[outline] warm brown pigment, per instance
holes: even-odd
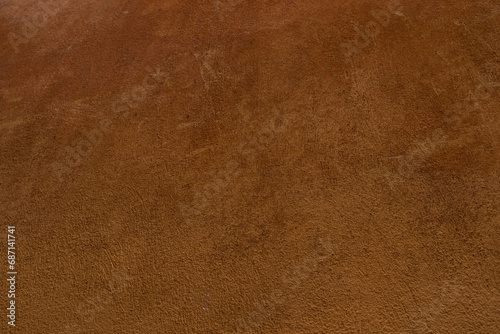
[[[136,1],[114,0],[1,0],[0,5],[0,218],[0,272],[5,283],[0,291],[1,333],[51,334],[150,333],[309,333],[394,333],[500,333],[500,61],[500,2],[492,0],[385,0],[381,1],[325,0],[164,0]],[[15,226],[16,247],[15,322],[9,324],[7,237],[8,226]]]

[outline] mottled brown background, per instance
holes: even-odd
[[[491,0],[405,1],[396,7],[388,1],[282,0],[253,1],[247,0],[202,1],[54,0],[45,12],[35,0],[1,0],[0,7],[0,183],[2,236],[8,225],[17,225],[18,265],[17,327],[7,328],[6,311],[2,311],[1,333],[407,333],[500,333],[499,98],[500,2]],[[155,87],[125,108],[121,95],[140,90],[144,80]],[[83,148],[87,132],[103,133],[103,139]],[[0,292],[1,309],[7,308],[7,283]],[[12,33],[24,42],[13,48]],[[0,261],[1,270],[7,272],[6,254]],[[80,145],[81,155],[70,154]],[[27,30],[35,19],[39,27]]]

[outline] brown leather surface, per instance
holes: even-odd
[[[0,2],[0,168],[2,236],[10,225],[16,225],[18,267],[15,328],[7,324],[7,284],[1,290],[2,333],[329,333],[500,333],[499,102],[500,4],[494,0],[396,1],[268,0],[148,1],[4,0]],[[7,244],[3,242],[0,266],[7,276]]]

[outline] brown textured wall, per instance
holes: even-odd
[[[500,2],[491,0],[396,1],[268,0],[149,1],[5,0],[0,1],[0,167],[1,275],[7,277],[7,226],[16,225],[17,259],[16,327],[7,325],[8,285],[2,285],[0,332],[33,334],[122,333],[407,333],[500,333],[499,152],[500,118]]]

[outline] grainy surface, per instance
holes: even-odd
[[[17,225],[18,259],[17,327],[11,329],[2,311],[1,333],[90,333],[500,333],[499,101],[500,3],[496,1],[304,1],[250,0],[198,1],[54,0],[50,1],[4,0],[0,2],[0,184],[2,233],[10,225]],[[7,305],[7,284],[0,293],[3,311]],[[7,272],[6,255],[0,264]]]

